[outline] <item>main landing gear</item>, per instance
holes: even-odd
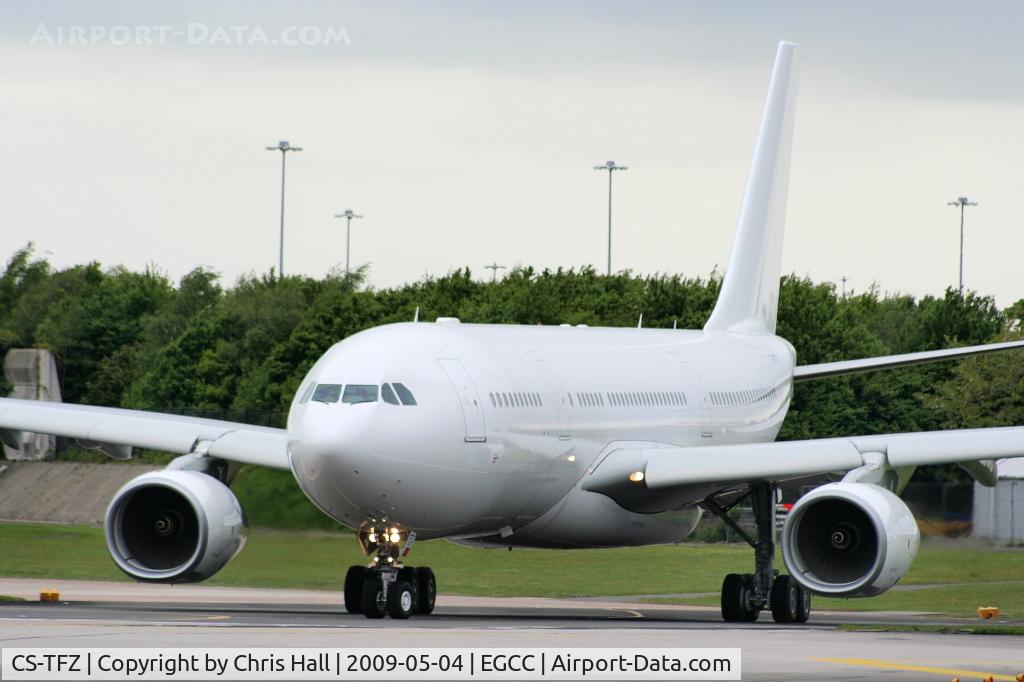
[[[724,578],[721,594],[721,609],[723,620],[730,622],[755,622],[762,610],[770,609],[776,623],[804,623],[809,619],[811,595],[788,575],[779,575],[774,568],[775,538],[775,486],[762,481],[752,483],[748,491],[725,506],[713,496],[706,498],[702,505],[727,524],[755,549],[755,574],[729,574]],[[729,511],[747,499],[751,502],[757,529],[757,539],[753,538],[729,516]]]
[[[436,581],[433,571],[426,567],[413,568],[402,565],[400,558],[408,553],[415,539],[415,533],[403,533],[396,527],[383,527],[361,531],[356,535],[365,553],[377,553],[369,566],[356,565],[349,568],[345,578],[344,591],[345,608],[350,613],[361,613],[368,618],[378,619],[388,615],[395,619],[407,619],[415,613],[426,615],[433,612],[436,598]]]

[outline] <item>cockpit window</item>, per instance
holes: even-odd
[[[305,403],[309,401],[316,387],[316,382],[310,382],[303,392],[300,398],[300,403]]]
[[[412,406],[418,405],[411,392],[401,383],[395,382],[393,386],[403,405]]]
[[[393,405],[399,405],[399,401],[394,392],[390,384],[383,384],[381,391],[382,400],[386,403]]]
[[[342,384],[318,384],[313,392],[311,400],[324,403],[336,403],[341,395],[342,388]]]
[[[345,386],[342,402],[346,404],[355,404],[378,401],[378,385],[362,385],[350,384]]]

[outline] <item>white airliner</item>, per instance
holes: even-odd
[[[118,491],[106,514],[106,540],[113,559],[126,574],[141,581],[186,582],[205,580],[226,565],[244,545],[246,516],[227,485],[227,463],[247,463],[291,471],[306,496],[328,516],[355,530],[369,565],[350,567],[345,583],[345,608],[372,618],[432,612],[437,588],[432,570],[402,565],[415,540],[442,538],[482,546],[573,548],[633,546],[684,541],[704,510],[732,523],[727,511],[741,502],[752,505],[758,532],[738,531],[755,549],[754,573],[725,575],[721,597],[722,616],[729,621],[755,620],[767,608],[778,622],[806,622],[812,594],[854,597],[875,596],[891,587],[907,572],[920,544],[916,521],[898,494],[916,466],[960,462],[976,479],[992,485],[994,458],[1024,456],[1024,427],[773,442],[785,418],[795,382],[1021,347],[1022,341],[798,367],[793,347],[775,332],[794,102],[796,45],[782,42],[778,50],[748,186],[719,300],[703,331],[461,324],[457,319],[387,325],[356,334],[334,345],[309,371],[292,402],[286,430],[111,408],[0,399],[0,434],[10,443],[23,431],[67,436],[122,457],[134,446],[182,454],[165,470],[141,475]],[[788,515],[780,540],[789,576],[774,571],[776,491],[779,481],[827,480],[830,473],[843,480],[822,485],[800,499]]]

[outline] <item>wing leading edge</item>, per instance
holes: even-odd
[[[780,442],[677,448],[625,449],[612,452],[582,482],[582,488],[616,497],[630,487],[643,486],[649,491],[705,485],[726,485],[756,480],[780,480],[852,470],[867,465],[879,454],[884,456],[889,467],[900,468],[1005,458],[1024,457],[1024,427],[1001,427]]]
[[[0,399],[0,430],[33,432],[73,438],[85,443],[137,447],[179,454],[200,453],[226,460],[284,470],[290,470],[287,453],[287,434],[285,430],[223,421],[124,409],[11,399]]]
[[[912,365],[979,355],[994,352],[1024,348],[1024,340],[920,352],[798,366],[794,370],[793,379],[798,382],[877,370],[895,368]]]

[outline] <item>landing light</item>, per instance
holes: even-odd
[[[629,480],[636,483],[641,482],[645,479],[645,473],[642,471],[635,471],[629,475]]]
[[[567,457],[567,461],[571,462],[575,462],[576,460],[576,456],[574,455],[570,455]]]
[[[371,533],[368,537],[369,542],[374,543],[378,542],[377,541],[377,536],[375,533]]]
[[[400,539],[400,535],[397,533],[392,533],[390,536],[390,541],[393,543],[398,543]]]

